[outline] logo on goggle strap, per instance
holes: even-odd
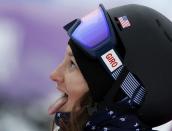
[[[112,55],[112,53],[108,53],[106,56],[107,61],[108,60],[112,67],[113,67],[117,66],[118,62],[117,63],[115,59]]]
[[[112,72],[118,68],[118,67],[122,65],[122,62],[121,61],[113,49],[110,50],[101,56],[101,57],[108,68],[111,72]]]

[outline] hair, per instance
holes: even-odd
[[[87,93],[83,95],[79,101],[77,101],[72,109],[71,114],[70,112],[70,117],[68,121],[68,123],[66,123],[62,121],[61,126],[60,124],[60,128],[61,130],[59,131],[82,131],[85,126],[87,120],[89,116],[89,114],[87,108],[89,105],[93,105],[94,103],[88,91]],[[80,104],[81,108],[80,110],[76,112],[76,109],[78,104]],[[55,123],[53,119],[53,123],[52,128],[51,130],[53,131],[54,127],[54,123]]]

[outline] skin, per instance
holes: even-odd
[[[71,112],[73,108],[77,101],[79,101],[82,96],[87,92],[89,91],[88,85],[87,85],[86,81],[80,71],[74,57],[71,49],[69,45],[67,47],[65,56],[63,60],[50,76],[51,80],[54,80],[52,81],[56,82],[58,91],[63,92],[61,93],[66,93],[68,96],[67,102],[65,102],[65,104],[61,106],[60,107],[58,110],[56,108],[56,112],[59,112],[57,111],[64,112]],[[53,114],[54,112],[50,110],[49,109],[49,114]],[[77,110],[81,109],[80,108],[80,105],[77,105]]]

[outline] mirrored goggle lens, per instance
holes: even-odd
[[[107,23],[106,18],[102,9],[99,6],[99,8],[82,18],[81,19],[81,23],[75,30],[72,34],[72,38],[77,41],[81,44],[87,48],[93,48],[97,46],[103,41],[108,38],[109,34],[109,28]]]

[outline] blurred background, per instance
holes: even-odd
[[[88,13],[98,7],[99,3],[103,3],[106,9],[121,5],[134,3],[148,6],[157,10],[172,20],[172,1],[168,0],[93,0],[86,1],[80,0],[0,0],[0,131],[49,131],[53,116],[48,116],[48,106],[54,102],[58,98],[59,94],[55,88],[55,84],[49,79],[49,75],[63,58],[68,39],[68,37],[63,29],[63,26],[72,20],[80,17]],[[163,131],[170,131],[170,125],[172,128],[172,123],[170,122],[155,129]]]

